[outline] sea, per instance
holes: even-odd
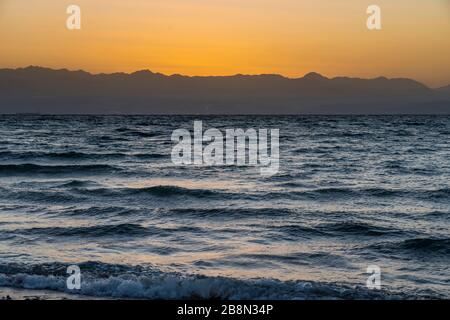
[[[450,299],[450,116],[223,116],[27,115],[0,115],[0,297],[3,290],[47,290],[65,297],[133,299]],[[171,161],[172,131],[182,128],[193,131],[194,121],[202,120],[204,128],[279,129],[279,171],[271,176],[262,176],[258,167],[231,165],[212,166],[198,165],[176,165]],[[67,287],[69,266],[78,266],[81,280],[79,289]],[[368,284],[375,276],[379,280],[377,288]]]

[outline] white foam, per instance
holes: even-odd
[[[350,287],[342,285],[314,283],[310,282],[284,282],[276,280],[265,279],[240,280],[229,278],[189,276],[161,273],[156,275],[144,276],[126,274],[107,278],[96,278],[88,275],[82,277],[82,285],[80,290],[67,290],[65,278],[51,275],[46,276],[40,275],[16,274],[10,275],[0,274],[0,286],[28,289],[53,290],[62,292],[95,297],[103,297],[145,299],[190,299],[195,298],[206,299],[306,299],[351,297],[356,299],[369,298],[386,298],[386,293],[379,293],[375,294],[361,287]]]

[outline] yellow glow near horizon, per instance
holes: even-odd
[[[450,84],[450,0],[379,0],[375,1],[355,0],[180,0],[0,0],[0,68],[36,65],[57,68],[80,69],[92,72],[129,72],[146,69],[167,74],[215,75],[275,73],[296,78],[313,70],[329,77],[342,75],[360,77],[409,77],[423,82],[433,87]],[[375,3],[382,8],[382,31],[369,31],[366,27],[366,7]],[[66,30],[66,7],[71,4],[80,5],[82,12],[82,29],[74,31]]]

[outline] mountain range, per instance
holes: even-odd
[[[8,69],[0,69],[0,113],[85,114],[450,114],[450,86],[434,89],[414,80],[403,78],[388,79],[384,77],[365,79],[345,77],[328,78],[313,72],[299,78],[287,78],[276,74],[217,76],[201,76],[165,75],[145,70],[129,73],[93,74],[83,71],[56,70],[47,68],[31,66],[26,68]]]

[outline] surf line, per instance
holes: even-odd
[[[192,165],[221,166],[225,165],[252,166],[259,167],[262,176],[272,176],[278,173],[279,169],[279,129],[259,129],[249,128],[246,130],[240,128],[230,129],[225,129],[224,133],[216,128],[210,128],[203,132],[203,125],[202,121],[194,121],[193,137],[188,129],[177,129],[172,132],[171,140],[177,144],[173,146],[171,154],[172,162],[176,165]],[[269,146],[269,132],[270,134],[270,149]]]

